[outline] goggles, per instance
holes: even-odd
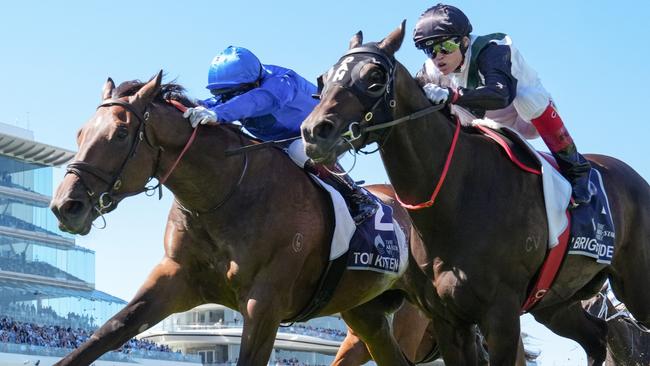
[[[233,88],[215,89],[211,89],[210,92],[216,99],[222,102],[225,102],[235,97],[243,94],[249,91],[254,88],[254,84],[247,84],[242,86]]]
[[[460,39],[448,39],[441,42],[434,43],[430,45],[425,44],[422,48],[423,52],[430,58],[435,59],[438,53],[446,54],[444,55],[450,54],[454,52],[460,48]]]

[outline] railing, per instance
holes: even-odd
[[[187,355],[178,353],[141,350],[131,350],[127,353],[117,352],[109,352],[101,356],[99,359],[109,361],[120,362],[137,363],[134,358],[152,359],[169,361],[173,361],[193,363],[201,363],[201,358],[197,355]],[[47,356],[54,357],[62,357],[73,351],[73,349],[40,346],[25,344],[17,344],[0,342],[0,353],[12,353]]]
[[[0,342],[0,352],[5,353],[14,353],[32,355],[36,355],[54,357],[62,357],[73,351],[72,349],[39,346],[27,344],[17,344]],[[127,362],[136,363],[128,355],[116,352],[109,352],[100,357],[101,360],[120,362]]]
[[[316,337],[329,340],[338,341],[342,341],[345,337],[345,332],[334,329],[317,328],[306,326],[294,325],[292,326],[279,328],[278,333],[283,333],[296,334]],[[167,324],[163,323],[160,330],[173,332],[178,331],[207,330],[227,329],[236,328],[242,328],[243,324],[240,322],[225,322],[227,323],[202,324]],[[335,331],[340,331],[342,334],[336,334]]]
[[[185,354],[173,352],[166,352],[146,350],[129,350],[128,355],[132,358],[154,359],[158,360],[173,361],[184,362],[201,363],[201,357],[196,354]]]

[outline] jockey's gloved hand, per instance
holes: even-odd
[[[428,83],[423,86],[423,90],[425,94],[430,101],[435,104],[448,103],[452,102],[456,94],[454,90],[450,88],[444,88],[432,83]]]
[[[195,128],[200,124],[217,124],[217,118],[216,113],[204,107],[198,106],[199,107],[189,108],[184,112],[183,117],[188,118],[193,128]]]

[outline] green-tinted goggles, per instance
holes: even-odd
[[[460,40],[449,39],[444,41],[432,44],[432,45],[425,45],[422,49],[427,56],[431,58],[436,58],[438,53],[446,54],[450,54],[454,52],[460,48]]]

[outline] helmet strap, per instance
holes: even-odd
[[[462,55],[462,59],[460,64],[456,70],[453,72],[458,72],[462,66],[465,62],[465,58],[467,54],[467,49],[468,51],[470,42],[469,40],[469,35],[465,36],[463,36],[460,41],[460,50]],[[465,39],[467,36],[468,40],[467,44],[465,43]]]

